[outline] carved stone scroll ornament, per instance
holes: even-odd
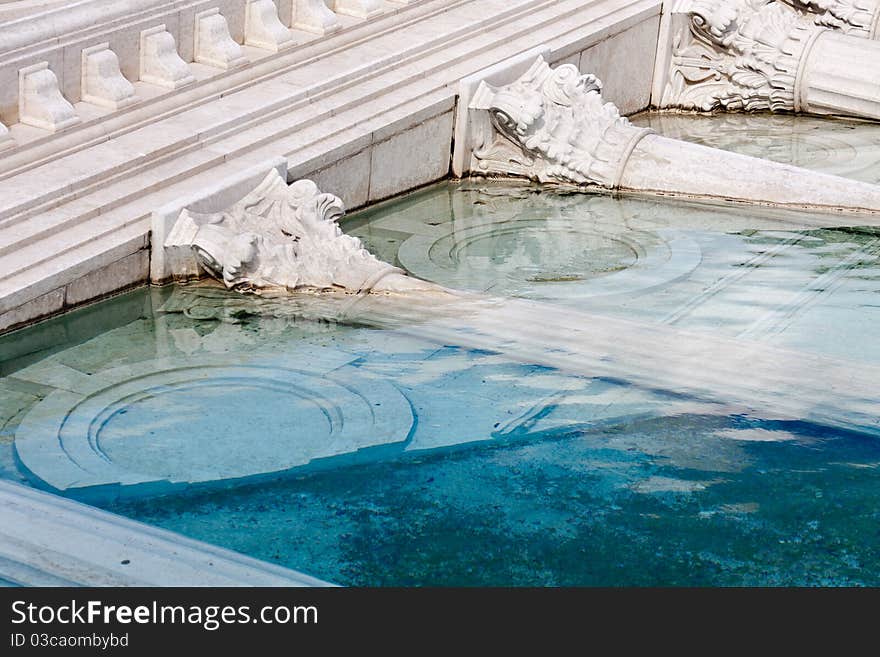
[[[690,21],[679,27],[673,38],[672,49],[671,74],[660,106],[702,111],[729,110],[756,111],[796,111],[800,109],[797,94],[798,72],[812,43],[824,30],[809,17],[776,0],[693,0],[678,4],[676,9],[687,14]]]
[[[221,281],[230,289],[255,292],[266,289],[341,289],[349,291],[397,291],[439,289],[431,284],[405,275],[402,270],[381,261],[365,250],[359,240],[342,232],[336,221],[345,213],[341,200],[332,194],[321,193],[312,181],[300,180],[289,186],[274,168],[251,193],[225,210],[206,214],[183,210],[164,244],[166,249],[191,249],[205,272]]]
[[[473,175],[526,177],[539,182],[573,184],[689,198],[725,199],[802,208],[880,212],[880,186],[813,172],[787,165],[665,137],[634,126],[619,114],[614,105],[603,101],[598,80],[590,75],[581,75],[575,67],[566,64],[553,69],[540,57],[523,75],[511,72],[509,85],[499,71],[492,71],[495,87],[482,80],[468,105],[469,130],[464,133],[471,152],[464,155],[464,171]],[[880,43],[831,33],[835,37],[880,48]],[[725,34],[722,22],[718,23],[720,36]],[[522,71],[520,60],[512,70]]]
[[[482,145],[474,149],[472,170],[476,173],[527,177],[536,181],[596,185],[609,188],[618,186],[627,158],[635,146],[650,130],[633,126],[611,103],[605,103],[601,95],[601,82],[592,75],[582,75],[575,66],[568,64],[552,68],[540,57],[524,75],[511,84],[495,89],[483,81],[473,98],[470,108],[487,111],[492,127],[483,129]]]
[[[42,62],[19,70],[19,119],[21,123],[33,126],[53,132],[59,131],[80,122],[80,120],[74,107],[61,93],[58,79],[47,62]]]
[[[175,40],[172,34],[168,33],[164,24],[142,31],[140,38],[140,81],[171,89],[177,89],[195,82],[195,78],[190,71],[188,64],[178,54]]]
[[[276,6],[273,0],[248,0],[246,7],[245,30],[245,44],[277,52],[294,45],[294,41],[291,32],[280,20]]]
[[[118,57],[109,47],[107,42],[83,49],[81,57],[82,81],[81,93],[83,101],[116,110],[129,105],[135,101],[135,91],[133,86],[121,73]]]
[[[783,0],[788,4],[801,11],[813,15],[813,20],[815,24],[855,36],[869,38],[877,38],[878,20],[880,16],[880,1],[876,0]]]

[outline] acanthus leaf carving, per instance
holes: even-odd
[[[483,81],[475,94],[470,108],[488,111],[492,126],[491,135],[484,137],[484,144],[474,149],[472,170],[485,174],[527,177],[539,182],[600,186],[611,189],[617,186],[626,160],[637,142],[650,131],[633,126],[612,103],[606,103],[601,96],[601,82],[594,76],[581,74],[575,66],[567,64],[552,68],[540,56],[525,74],[511,84],[496,89]]]
[[[801,12],[813,15],[813,20],[816,25],[833,29],[856,36],[874,38],[876,24],[880,10],[880,2],[876,0],[782,0]]]
[[[213,213],[200,213],[184,208],[164,242],[164,247],[191,249],[204,271],[231,289],[258,293],[263,290],[336,289],[355,292],[372,291],[404,291],[414,289],[437,289],[433,285],[406,275],[398,268],[381,261],[367,251],[358,239],[343,233],[337,222],[344,213],[342,201],[334,195],[320,192],[313,181],[300,180],[289,185],[274,168],[253,191],[227,209]]]
[[[686,25],[680,26],[674,37],[670,77],[661,103],[663,107],[703,111],[726,110],[759,111],[795,111],[799,109],[796,85],[799,70],[812,42],[824,30],[812,20],[790,6],[775,0],[694,0],[679,6],[679,11],[686,13],[689,19]]]

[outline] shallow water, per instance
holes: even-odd
[[[185,499],[115,505],[113,509],[168,528],[212,540],[266,560],[296,566],[339,583],[358,585],[871,585],[880,584],[880,510],[877,505],[880,453],[876,441],[784,424],[761,430],[738,418],[684,415],[622,424],[611,428],[411,460],[354,467],[277,484]]]
[[[880,419],[879,406],[880,232],[837,216],[543,191],[527,185],[470,183],[437,185],[351,216],[343,227],[379,256],[444,285],[478,294],[416,300],[327,294],[255,299],[207,285],[137,291],[0,338],[0,475],[82,499],[126,515],[343,584],[370,585],[880,585]],[[868,180],[880,179],[880,128],[873,125],[786,117],[701,118],[645,115],[635,121],[675,136]]]
[[[349,229],[371,249],[416,275],[452,288],[542,301],[583,311],[653,323],[841,357],[880,362],[880,345],[875,341],[852,341],[880,322],[880,228],[833,225],[829,216],[778,212],[753,207],[725,208],[645,199],[559,193],[495,184],[464,183],[433,187],[356,216]]]
[[[880,134],[875,123],[866,121],[799,116],[787,114],[725,114],[714,116],[645,112],[631,118],[634,124],[651,128],[663,135],[744,154],[873,183],[880,183]]]

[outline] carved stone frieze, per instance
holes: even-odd
[[[864,37],[873,35],[875,20],[866,5],[848,5],[828,0],[679,0],[663,18],[653,93],[653,104],[661,108],[695,111],[786,111],[880,119],[880,92],[873,72],[880,63],[880,42]]]
[[[600,82],[592,75],[582,75],[574,66],[565,64],[552,69],[541,56],[527,70],[521,60],[512,61],[509,69],[491,70],[493,85],[483,78],[468,104],[468,130],[463,131],[470,151],[460,156],[465,174],[524,177],[540,182],[569,184],[691,198],[715,198],[796,207],[871,210],[880,207],[880,187],[674,139],[670,139],[635,126],[621,116],[614,104],[603,101]],[[728,31],[730,23],[724,16],[714,15],[702,25],[707,35],[719,40],[738,38]],[[880,43],[829,32],[836,38],[880,48]],[[751,25],[749,33],[760,39],[759,25]]]

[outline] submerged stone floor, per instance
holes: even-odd
[[[328,294],[259,298],[239,296],[211,284],[137,291],[0,338],[0,476],[87,500],[111,511],[342,584],[567,585],[880,585],[877,520],[880,353],[875,328],[880,320],[880,233],[847,217],[581,194],[516,185],[467,182],[437,185],[352,216],[344,226],[378,256],[436,283],[476,293],[422,300]],[[880,129],[870,124],[777,117],[728,117],[711,129],[703,118],[646,115],[635,120],[667,133],[758,155],[767,134],[782,142],[767,157],[868,180],[880,177]]]
[[[355,585],[876,585],[880,582],[877,493],[880,476],[880,449],[875,441],[785,423],[757,429],[743,419],[684,414],[673,418],[654,418],[557,438],[489,447],[405,461],[358,466],[279,483],[161,501],[135,501],[110,505],[112,510],[275,562],[296,566],[337,583]]]
[[[328,439],[321,447],[337,446],[341,457],[317,462],[277,480],[235,481],[157,498],[141,487],[124,494],[117,488],[91,490],[90,501],[114,512],[343,584],[867,584],[879,582],[875,499],[880,451],[875,438],[791,419],[770,418],[681,395],[629,386],[625,382],[573,376],[494,353],[433,344],[393,330],[340,325],[322,321],[321,299],[305,299],[296,320],[257,313],[249,301],[210,287],[139,291],[108,303],[122,314],[135,312],[121,326],[62,349],[5,377],[6,386],[40,372],[73,370],[90,379],[124,368],[123,362],[152,362],[157,352],[174,355],[180,370],[209,358],[255,364],[275,354],[269,372],[299,358],[305,372],[337,355],[335,375],[342,380],[348,367],[398,390],[411,404],[411,416],[395,408],[396,421],[409,418],[411,434],[352,460],[351,446]],[[285,446],[292,420],[301,418],[310,438],[323,435],[298,403],[272,396],[248,409],[248,385],[239,379],[226,395],[130,396],[133,408],[105,425],[95,444],[117,467],[154,465],[186,476],[198,471],[202,455],[216,469],[248,466],[245,455],[275,452],[281,466],[291,451]],[[6,476],[22,477],[7,442]],[[11,420],[4,431],[29,439]],[[148,399],[150,414],[138,407]]]
[[[876,296],[880,289],[880,231],[873,227],[843,226],[838,218],[753,208],[708,207],[664,201],[548,192],[535,188],[511,188],[496,184],[455,183],[416,193],[358,216],[347,229],[375,252],[415,274],[450,287],[506,297],[512,296],[602,315],[814,353],[874,363],[880,362],[880,347],[876,341],[854,341],[849,337],[869,331],[880,319]]]
[[[532,434],[682,405],[668,395],[633,389],[624,384],[562,374],[544,365],[519,362],[497,353],[440,344],[389,330],[360,328],[304,318],[260,316],[260,305],[215,287],[141,290],[108,304],[140,304],[146,316],[67,348],[13,372],[2,381],[8,392],[4,434],[15,441],[3,467],[10,473],[27,472],[45,486],[92,499],[159,493],[198,484],[227,484],[230,480],[282,473],[300,466],[319,466],[332,457],[375,460],[410,452]],[[304,296],[299,303],[318,313],[320,300]]]

